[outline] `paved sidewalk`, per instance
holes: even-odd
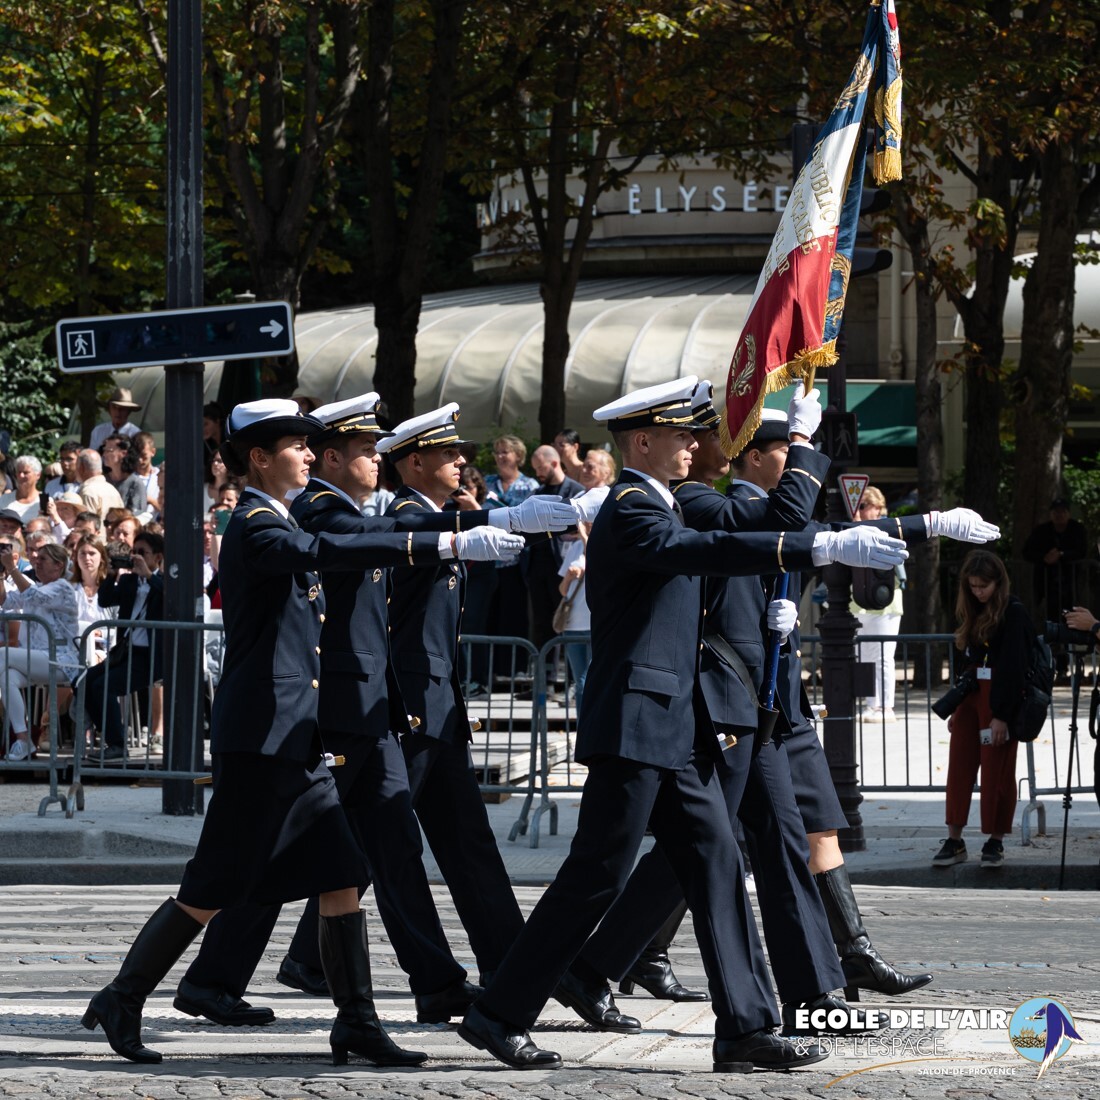
[[[85,787],[85,809],[68,821],[56,805],[41,819],[35,812],[46,787],[25,783],[0,784],[0,852],[0,883],[129,884],[177,881],[201,831],[202,817],[169,817],[162,814],[160,788],[104,783]],[[1006,839],[1004,867],[993,872],[979,867],[982,838],[975,827],[968,830],[969,861],[949,869],[933,868],[930,862],[945,835],[942,793],[867,794],[861,808],[867,848],[846,857],[854,881],[867,884],[921,886],[1016,887],[1048,890],[1058,888],[1063,809],[1055,797],[1045,798],[1047,835],[1033,836],[1031,845],[1021,846],[1018,826],[1024,803],[1018,803],[1015,834]],[[517,797],[486,807],[509,873],[516,884],[540,885],[552,880],[567,852],[576,824],[578,795],[554,794],[558,815],[556,835],[551,834],[551,814],[543,813],[538,821],[538,847],[529,846],[535,826],[512,842],[509,838],[522,809],[524,799]],[[1070,809],[1065,886],[1074,889],[1096,889],[1100,856],[1100,812],[1094,799],[1080,794]],[[425,852],[431,881],[442,882],[430,851]]]

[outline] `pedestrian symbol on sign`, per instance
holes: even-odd
[[[95,358],[95,333],[91,330],[77,330],[66,333],[67,345],[67,353],[70,358]]]

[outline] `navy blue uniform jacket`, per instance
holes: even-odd
[[[700,659],[700,681],[709,716],[717,724],[753,728],[757,726],[757,698],[763,681],[767,639],[765,579],[757,575],[725,578],[709,577],[705,583],[704,647]],[[678,482],[673,492],[683,511],[686,524],[698,530],[751,531],[801,531],[807,526],[830,463],[828,458],[808,447],[791,447],[780,484],[768,495],[757,494],[743,484],[732,485],[728,496],[697,482]],[[706,640],[713,635],[721,635],[742,660],[753,684],[747,688],[740,676]]]
[[[685,528],[650,483],[625,470],[595,519],[587,550],[587,596],[592,615],[593,660],[587,678],[578,731],[576,757],[581,762],[606,754],[663,768],[680,769],[689,761],[696,735],[694,696],[698,673],[703,618],[701,576],[746,575],[811,565],[812,535],[797,533],[758,533],[700,532]],[[708,750],[718,751],[712,728],[699,731]]]
[[[211,738],[213,752],[250,752],[307,762],[311,758],[317,726],[318,692],[321,671],[319,638],[326,604],[319,571],[361,571],[370,554],[378,552],[378,535],[315,533],[299,529],[277,512],[266,498],[246,488],[232,516],[222,542],[219,565],[226,643],[223,671],[212,707]],[[408,534],[383,536],[403,542],[408,553]],[[428,536],[434,554],[436,540]]]
[[[374,538],[376,547],[364,556],[361,568],[351,572],[322,572],[327,608],[320,641],[320,679],[318,721],[321,729],[383,738],[390,729],[399,735],[408,732],[407,716],[391,663],[388,626],[389,567],[410,562],[439,564],[438,534],[401,532],[393,518],[363,516],[348,499],[313,479],[294,501],[290,511],[303,530],[312,533],[362,534]],[[434,515],[436,529],[453,529],[454,518]]]
[[[469,725],[455,664],[465,588],[465,566],[460,562],[448,560],[434,569],[402,567],[393,569],[393,593],[390,608],[391,641],[394,665],[404,701],[410,712],[422,719],[418,732],[431,738],[470,737]],[[429,516],[455,523],[455,513],[436,513],[414,491],[402,486],[385,514],[401,525],[414,525]],[[482,516],[481,523],[488,513],[460,512],[457,516]]]

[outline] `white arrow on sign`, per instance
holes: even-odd
[[[283,326],[276,320],[271,320],[267,325],[261,326],[259,332],[268,334],[273,338],[277,338],[283,331]]]

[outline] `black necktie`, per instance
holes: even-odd
[[[671,507],[676,520],[682,527],[685,523],[681,509],[678,503],[674,500]]]

